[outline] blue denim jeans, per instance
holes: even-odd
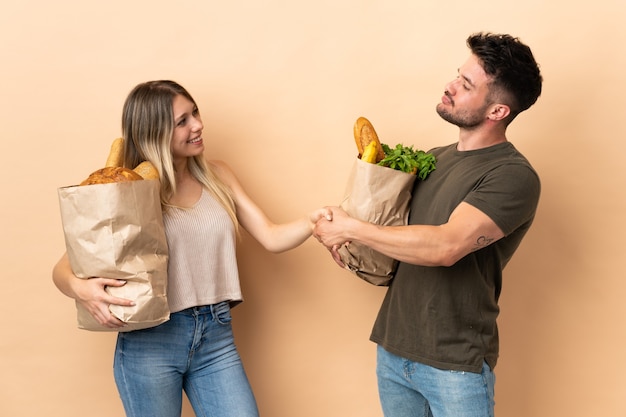
[[[477,373],[443,370],[408,360],[392,354],[378,345],[377,352],[377,370],[379,394],[382,407],[385,417],[494,417],[494,392],[495,376],[485,362],[481,373]]]
[[[258,417],[257,405],[234,343],[229,303],[225,302],[214,305],[192,308],[172,314],[169,321],[153,328],[119,333],[114,360],[114,375],[127,417],[180,417],[182,407],[182,394],[184,390],[197,416],[231,417]]]

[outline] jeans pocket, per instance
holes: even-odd
[[[230,324],[231,320],[232,320],[229,302],[222,302],[217,304],[213,305],[213,313],[214,319],[217,323],[227,325],[225,324]]]

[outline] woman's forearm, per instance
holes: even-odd
[[[52,278],[54,283],[59,290],[65,295],[76,300],[77,296],[71,284],[72,279],[74,275],[72,271],[67,254],[66,252],[61,258],[55,265],[52,272]]]
[[[278,253],[283,252],[294,248],[300,245],[310,237],[312,233],[312,226],[308,218],[302,218],[292,222],[274,225],[270,230],[268,239],[266,241],[263,245],[269,252]]]

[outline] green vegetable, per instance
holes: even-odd
[[[425,180],[428,175],[435,169],[436,159],[434,155],[420,150],[414,150],[412,146],[405,146],[399,144],[392,148],[385,144],[381,144],[385,154],[385,158],[378,162],[379,165],[395,169],[407,173],[414,173],[420,180]]]

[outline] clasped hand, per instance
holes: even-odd
[[[313,230],[313,236],[329,250],[334,261],[341,267],[345,267],[338,252],[339,248],[350,243],[350,239],[348,235],[349,226],[354,219],[347,214],[341,207],[326,207],[332,214],[332,221],[325,217],[320,218],[316,223]]]

